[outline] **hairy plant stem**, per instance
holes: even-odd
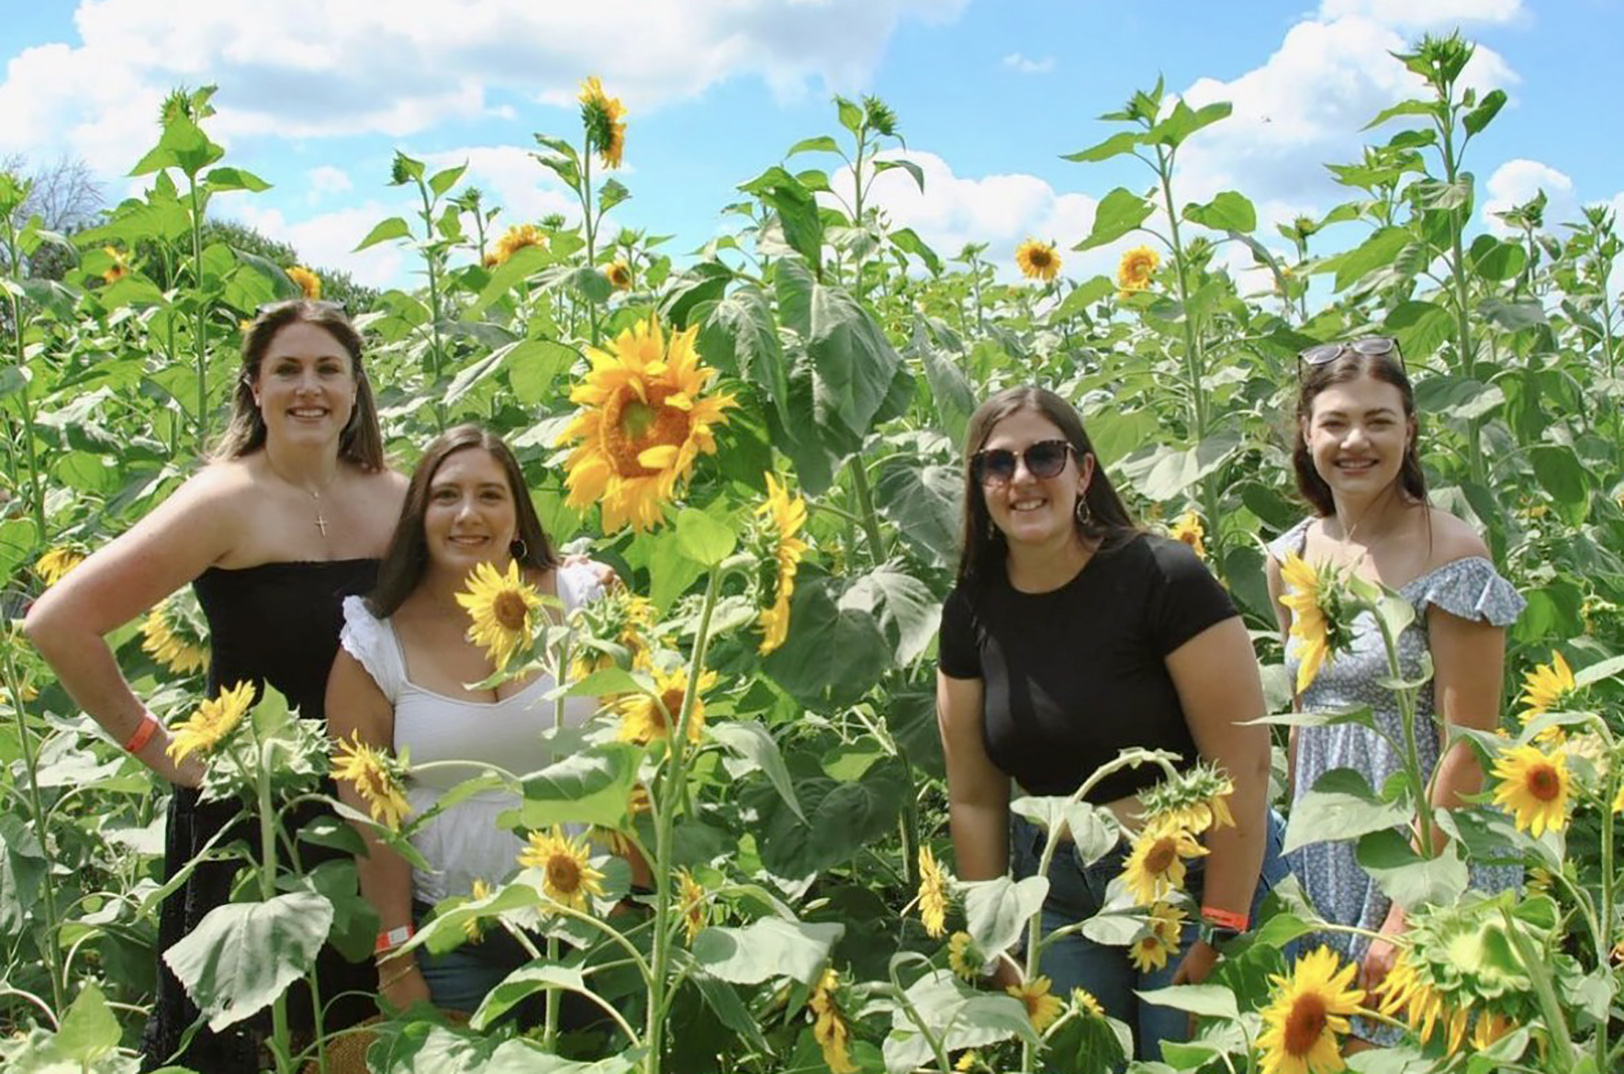
[[[592,211],[591,162],[592,139],[589,133],[584,142],[579,193],[583,211],[583,227],[585,234],[587,256],[586,265],[589,270],[594,269],[596,262],[596,240],[597,230]],[[599,345],[601,331],[598,316],[597,303],[588,299],[592,345]]]
[[[5,214],[8,264],[19,287],[7,289],[11,310],[11,323],[20,381],[18,393],[22,412],[21,431],[30,490],[29,505],[35,526],[38,545],[43,549],[49,540],[44,505],[44,491],[38,456],[34,441],[35,419],[30,381],[27,377],[23,309],[18,292],[20,288],[21,258],[15,224],[10,215]]]
[[[867,478],[864,456],[860,452],[852,456],[849,466],[853,483],[853,491],[860,509],[860,517],[873,566],[879,567],[888,560],[888,552]]]
[[[1430,781],[1421,774],[1415,725],[1417,717],[1414,690],[1405,688],[1393,691],[1399,704],[1404,736],[1403,760],[1406,776],[1416,800],[1418,839],[1418,850],[1423,858],[1430,859],[1437,856],[1432,835],[1435,825],[1429,790]],[[1371,612],[1382,634],[1390,675],[1401,682],[1403,677],[1397,643],[1385,619],[1374,607]],[[1440,756],[1438,768],[1443,763]]]
[[[433,201],[428,185],[419,174],[415,179],[423,206],[422,212],[425,228],[425,245],[424,256],[429,286],[429,314],[431,334],[431,372],[435,397],[434,405],[438,430],[443,431],[448,421],[440,382],[444,366],[444,345],[441,330],[440,271],[440,255],[434,248],[435,227],[433,217]]]
[[[12,647],[15,643],[8,632],[3,645],[5,683],[20,746],[27,780],[29,809],[32,816],[32,827],[39,841],[45,864],[45,882],[42,886],[45,912],[44,933],[45,941],[40,944],[52,993],[53,1009],[60,1012],[64,1009],[65,983],[58,941],[59,918],[55,895],[54,861],[49,838],[48,813],[43,803],[38,780],[38,758],[33,735],[27,726],[20,681]]]
[[[259,886],[262,901],[268,902],[276,896],[277,852],[276,847],[276,812],[272,804],[270,775],[267,764],[267,751],[263,745],[258,745],[258,762],[253,773],[256,786],[261,849],[261,861],[259,867]],[[279,1072],[291,1072],[292,1066],[285,992],[278,994],[272,1005],[272,1046]]]

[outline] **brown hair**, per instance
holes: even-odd
[[[1419,423],[1413,388],[1395,350],[1386,354],[1363,354],[1349,348],[1337,358],[1321,365],[1307,365],[1303,370],[1297,408],[1292,455],[1298,490],[1321,518],[1335,514],[1335,505],[1331,489],[1317,470],[1303,433],[1304,424],[1311,418],[1314,401],[1321,392],[1333,386],[1368,377],[1393,386],[1399,391],[1406,420],[1417,432],[1408,439],[1397,479],[1402,491],[1418,504],[1427,502],[1426,482],[1418,455]]]
[[[516,457],[500,437],[476,424],[462,424],[446,431],[429,444],[410,479],[400,516],[379,569],[378,581],[366,600],[374,615],[381,618],[391,615],[418,586],[426,570],[429,556],[423,529],[431,484],[437,471],[449,457],[461,451],[476,448],[485,450],[503,467],[514,503],[523,554],[514,557],[524,569],[548,570],[559,562],[536,512]]]
[[[1133,539],[1140,533],[1102,466],[1075,408],[1060,396],[1037,386],[1020,386],[1004,390],[985,401],[972,416],[967,427],[964,464],[964,507],[958,582],[962,586],[982,586],[1002,564],[1007,553],[1006,542],[987,511],[983,492],[973,474],[973,460],[998,422],[1019,411],[1028,410],[1041,414],[1058,427],[1075,451],[1079,466],[1084,455],[1095,456],[1095,472],[1083,496],[1092,514],[1089,523],[1076,522],[1077,536],[1086,541],[1100,540],[1101,550],[1111,550]]]
[[[384,469],[383,441],[372,390],[361,360],[362,340],[340,306],[331,302],[296,299],[262,307],[244,336],[241,361],[234,393],[229,424],[212,451],[215,461],[240,457],[263,448],[268,431],[255,400],[253,387],[265,355],[278,331],[298,321],[320,327],[335,338],[348,354],[358,389],[349,419],[340,435],[338,456],[371,473]]]

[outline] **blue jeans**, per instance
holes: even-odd
[[[1170,1007],[1141,1002],[1134,992],[1169,987],[1181,956],[1170,958],[1164,968],[1141,974],[1130,961],[1127,948],[1099,944],[1075,932],[1044,948],[1038,969],[1052,981],[1051,993],[1063,999],[1076,987],[1084,988],[1095,996],[1109,1015],[1124,1022],[1135,1032],[1138,1059],[1160,1061],[1162,1040],[1186,1040],[1189,1026],[1187,1013]],[[1043,906],[1041,922],[1044,934],[1093,916],[1104,906],[1108,884],[1120,874],[1131,846],[1124,842],[1093,864],[1083,867],[1069,844],[1058,848],[1049,866],[1050,890]],[[1255,922],[1266,894],[1289,873],[1281,853],[1285,824],[1278,813],[1270,809],[1265,854],[1250,914]],[[1016,878],[1035,876],[1043,848],[1043,832],[1024,818],[1013,818],[1010,849]],[[1186,890],[1199,904],[1204,882],[1204,857],[1187,862]],[[1181,939],[1181,951],[1198,940],[1199,927],[1192,914]]]
[[[443,955],[431,955],[424,946],[416,951],[419,968],[429,989],[432,1002],[437,1008],[471,1014],[476,1010],[489,992],[512,972],[531,960],[523,948],[498,926],[492,925],[480,942],[465,944]],[[522,1026],[539,1022],[543,998],[540,992],[523,1001],[503,1019],[517,1016]]]

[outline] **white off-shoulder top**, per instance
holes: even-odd
[[[539,676],[514,695],[492,702],[453,697],[421,687],[409,679],[404,649],[390,620],[373,617],[360,596],[344,599],[341,646],[364,667],[394,708],[394,747],[397,754],[408,750],[412,766],[443,761],[470,762],[407,777],[407,793],[415,816],[429,809],[452,787],[478,774],[483,763],[520,775],[540,770],[554,760],[539,735],[555,723],[554,703],[544,700],[555,684],[552,676]],[[431,904],[452,895],[468,895],[476,878],[495,886],[517,871],[516,857],[525,843],[514,831],[498,826],[497,816],[520,805],[518,795],[502,790],[486,790],[452,805],[412,833],[411,843],[431,865],[431,870],[413,869],[413,898]],[[596,567],[581,565],[557,569],[556,590],[567,612],[589,601],[602,591]],[[567,726],[579,726],[599,707],[596,698],[573,697],[565,701],[564,718]]]

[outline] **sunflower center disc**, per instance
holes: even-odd
[[[1300,997],[1293,1006],[1284,1028],[1284,1041],[1286,1053],[1293,1056],[1303,1056],[1309,1053],[1326,1029],[1327,1021],[1326,1005],[1323,997],[1315,993],[1309,993]]]
[[[523,629],[528,610],[526,603],[520,595],[511,591],[504,591],[496,596],[492,604],[492,615],[505,630],[517,632]]]
[[[690,420],[686,412],[678,408],[663,405],[665,391],[651,391],[646,402],[628,388],[622,393],[611,413],[605,432],[605,446],[617,474],[624,478],[646,477],[661,473],[661,469],[646,467],[639,459],[640,454],[649,448],[663,445],[680,446],[688,439]]]
[[[567,895],[573,894],[580,886],[580,869],[578,863],[570,857],[562,854],[554,854],[549,858],[546,868],[546,873],[549,884],[560,893]]]
[[[1176,855],[1176,850],[1171,840],[1163,839],[1156,844],[1147,854],[1145,860],[1145,867],[1147,872],[1158,875],[1166,872]]]
[[[1529,773],[1528,780],[1528,789],[1533,796],[1541,801],[1548,802],[1557,798],[1560,792],[1560,782],[1552,768],[1545,766],[1541,766],[1532,769]]]
[[[668,690],[663,694],[661,699],[669,716],[668,726],[675,723],[680,717],[685,698],[685,690]]]

